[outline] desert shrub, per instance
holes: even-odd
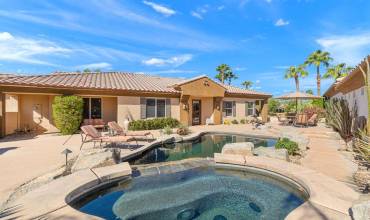
[[[63,135],[67,135],[75,133],[79,128],[82,120],[83,114],[83,98],[76,96],[56,96],[52,105],[53,113],[53,118],[56,126],[60,131]]]
[[[233,124],[239,124],[238,120],[235,119],[230,122]]]
[[[298,153],[299,149],[298,144],[296,142],[289,140],[291,139],[285,138],[280,138],[275,145],[275,148],[278,149],[287,149],[289,155],[294,155]]]
[[[169,135],[173,133],[173,132],[171,127],[167,125],[167,127],[166,125],[163,129],[163,132],[164,134]]]
[[[268,100],[268,107],[269,113],[276,113],[281,104],[277,99],[274,99],[272,98]]]
[[[227,119],[225,119],[223,123],[226,125],[230,125],[231,123],[231,121]]]
[[[132,130],[148,130],[163,129],[168,126],[168,127],[173,128],[177,127],[179,125],[179,121],[177,119],[171,118],[156,118],[154,119],[137,120],[129,122],[129,129]]]
[[[246,119],[241,119],[240,122],[242,124],[246,124]]]
[[[188,135],[190,132],[189,128],[186,126],[182,124],[180,124],[178,128],[176,133],[180,135]]]

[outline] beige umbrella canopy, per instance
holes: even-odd
[[[313,95],[308,93],[299,92],[295,92],[287,94],[286,94],[275,98],[280,99],[288,100],[295,99],[296,101],[296,113],[297,111],[298,103],[298,99],[302,100],[317,99],[321,99],[324,97]]]

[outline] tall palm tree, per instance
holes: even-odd
[[[332,78],[336,80],[337,79],[341,77],[347,76],[349,73],[349,72],[354,68],[349,66],[347,67],[345,63],[341,63],[334,66],[328,68],[326,73],[324,74],[322,78],[325,79]]]
[[[227,64],[222,64],[218,66],[217,65],[216,71],[218,71],[218,74],[214,77],[217,79],[222,83],[224,83],[226,77],[225,77],[229,71],[231,71],[230,65],[229,67]]]
[[[299,92],[300,90],[299,79],[300,77],[303,78],[307,76],[308,74],[309,73],[305,70],[305,66],[304,65],[300,65],[298,66],[290,66],[286,71],[285,75],[285,79],[294,78],[296,87],[296,91]]]
[[[246,82],[245,80],[242,84],[245,88],[246,89],[250,89],[251,85],[252,87],[253,82],[251,81],[246,80]]]
[[[235,79],[237,79],[237,77],[232,71],[231,67],[229,65],[225,64],[220,64],[216,69],[217,72],[218,70],[218,74],[214,77],[217,79],[222,83],[225,83],[225,81],[228,81],[229,86],[230,85],[232,80]]]
[[[323,66],[328,67],[331,60],[332,61],[333,60],[330,56],[329,52],[324,52],[320,50],[317,50],[309,55],[306,60],[305,63],[305,65],[313,65],[316,67],[317,75],[317,95],[320,96],[321,94],[321,83],[320,66]]]

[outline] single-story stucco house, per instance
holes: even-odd
[[[48,75],[26,76],[7,75],[0,78],[1,130],[2,135],[11,134],[18,129],[42,129],[46,131],[57,131],[52,121],[52,105],[54,97],[60,95],[77,95],[83,97],[84,103],[84,118],[102,118],[105,122],[116,121],[121,125],[125,119],[134,120],[159,117],[170,117],[175,118],[185,125],[204,125],[207,118],[212,118],[215,124],[220,124],[226,119],[242,119],[249,115],[259,114],[265,122],[268,114],[267,101],[271,96],[270,94],[252,91],[218,83],[204,75],[185,80],[180,78],[169,78],[143,74],[117,72],[73,73],[58,72]]]
[[[356,103],[358,111],[358,117],[363,116],[367,118],[368,114],[368,109],[367,92],[365,86],[365,80],[361,71],[360,66],[366,71],[367,69],[365,59],[368,59],[370,62],[370,56],[368,56],[359,64],[345,77],[337,79],[336,82],[331,85],[328,90],[324,93],[324,97],[329,98],[334,98],[343,99],[347,100],[351,110]]]

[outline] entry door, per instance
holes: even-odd
[[[200,125],[201,123],[201,101],[199,100],[193,100],[192,103],[192,125]]]

